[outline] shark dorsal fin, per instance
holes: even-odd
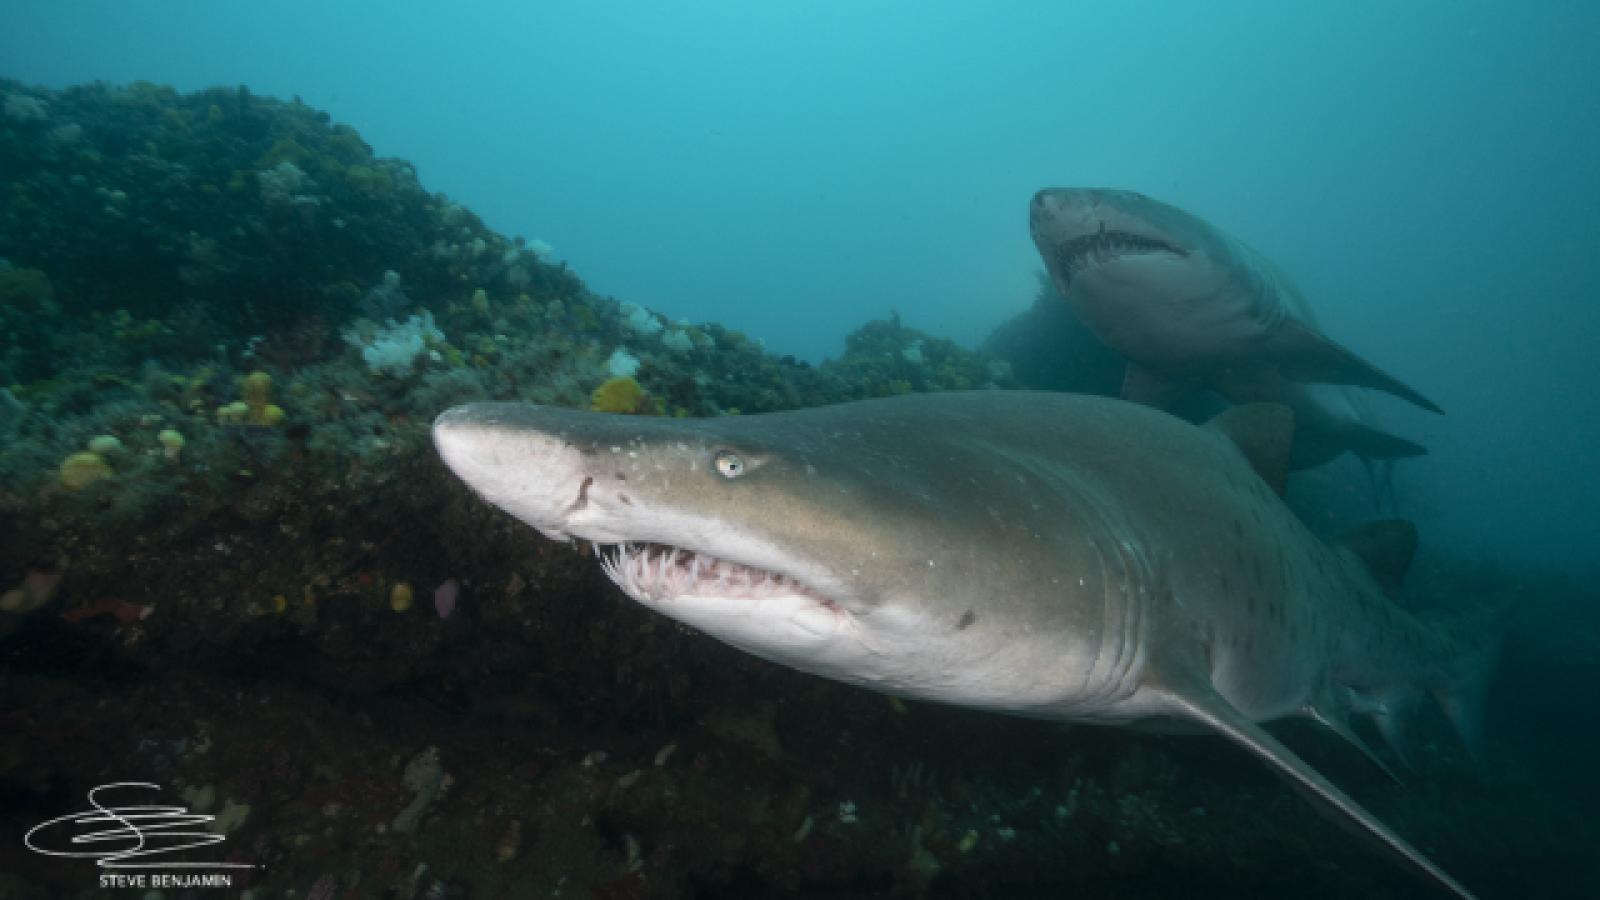
[[[1285,492],[1293,443],[1294,415],[1289,406],[1273,403],[1250,403],[1229,408],[1210,420],[1205,427],[1227,437],[1239,450],[1257,473],[1280,496]]]
[[[1362,562],[1377,584],[1392,598],[1399,598],[1404,579],[1418,547],[1418,533],[1414,524],[1407,520],[1397,518],[1376,521],[1355,527],[1340,537],[1339,544]]]

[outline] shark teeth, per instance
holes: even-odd
[[[1107,231],[1102,223],[1100,231],[1075,238],[1057,249],[1057,257],[1062,273],[1074,274],[1124,255],[1164,252],[1182,257],[1188,255],[1186,251],[1160,240],[1122,231]]]
[[[597,549],[606,575],[632,597],[640,601],[665,602],[681,596],[714,597],[755,600],[779,594],[796,594],[810,597],[825,605],[833,605],[827,600],[788,576],[676,547],[656,544],[623,543]]]

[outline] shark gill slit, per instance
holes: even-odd
[[[1105,510],[1097,504],[1085,501],[1085,509],[1090,512],[1100,534],[1091,544],[1099,561],[1103,609],[1099,647],[1085,680],[1085,699],[1092,706],[1109,706],[1127,697],[1132,679],[1142,662],[1147,628],[1147,607],[1149,600],[1149,570],[1131,542],[1118,539],[1106,520]]]

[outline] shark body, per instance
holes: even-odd
[[[1484,655],[1457,631],[1414,616],[1386,596],[1383,584],[1409,561],[1409,550],[1375,531],[1349,548],[1325,544],[1309,533],[1268,486],[1286,475],[1291,413],[1276,404],[1235,407],[1204,429],[1152,409],[1112,399],[1047,393],[991,391],[908,396],[773,414],[701,420],[648,419],[516,404],[471,404],[444,412],[434,424],[436,446],[448,466],[485,499],[555,539],[577,538],[607,545],[606,571],[635,600],[749,652],[798,669],[898,695],[1049,719],[1112,724],[1167,723],[1226,734],[1430,879],[1466,898],[1468,891],[1256,724],[1287,716],[1312,716],[1359,745],[1348,723],[1358,711],[1386,717],[1429,690],[1455,715],[1468,720],[1484,677]],[[1402,545],[1415,531],[1391,524]]]
[[[1130,191],[1087,189],[1053,189],[1037,192],[1030,206],[1030,231],[1054,285],[1092,332],[1128,361],[1123,398],[1166,408],[1197,387],[1211,388],[1231,402],[1282,402],[1295,410],[1298,428],[1295,468],[1317,465],[1348,450],[1365,460],[1401,458],[1426,453],[1425,447],[1375,428],[1351,396],[1350,385],[1386,391],[1436,413],[1442,411],[1423,395],[1334,342],[1321,332],[1311,307],[1289,277],[1258,251],[1188,212]]]

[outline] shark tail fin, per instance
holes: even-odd
[[[1280,370],[1284,376],[1297,381],[1348,384],[1387,392],[1432,412],[1442,414],[1443,410],[1422,394],[1311,327],[1291,320],[1284,322],[1272,339]]]
[[[1457,648],[1438,679],[1430,685],[1431,692],[1477,765],[1481,768],[1485,764],[1484,712],[1486,696],[1491,678],[1498,664],[1505,628],[1513,605],[1508,600],[1457,612],[1428,614],[1423,617],[1435,628],[1451,637]]]
[[[1483,715],[1487,690],[1498,660],[1506,624],[1515,604],[1515,597],[1508,595],[1466,608],[1423,610],[1415,615],[1442,639],[1441,659],[1432,676],[1417,683],[1393,686],[1370,697],[1367,708],[1357,710],[1371,715],[1385,741],[1407,766],[1415,768],[1406,733],[1406,724],[1423,690],[1430,691],[1475,762],[1481,767],[1485,759]],[[1376,585],[1394,601],[1401,602],[1404,579],[1418,549],[1419,537],[1413,522],[1395,518],[1371,522],[1351,529],[1338,539],[1339,549],[1359,560]]]

